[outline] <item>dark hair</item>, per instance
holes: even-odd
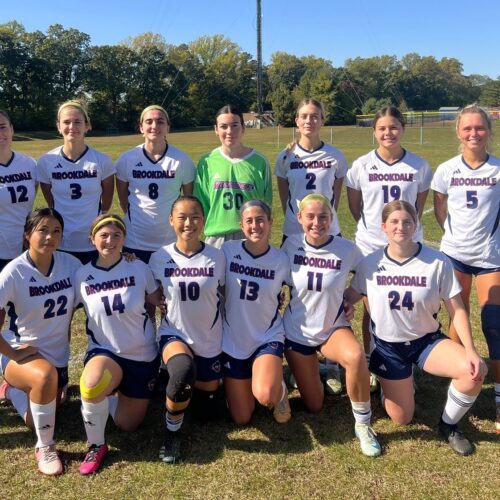
[[[24,229],[24,235],[29,238],[31,235],[41,222],[45,218],[54,218],[60,223],[62,232],[64,229],[64,221],[62,216],[59,212],[52,208],[45,207],[45,208],[36,209],[28,214],[25,224]]]
[[[181,195],[174,201],[171,207],[170,214],[171,215],[173,215],[174,210],[177,204],[184,201],[189,201],[194,203],[198,205],[203,215],[204,216],[205,216],[203,206],[200,200],[196,197],[192,195]]]
[[[3,116],[8,121],[11,126],[12,124],[12,122],[9,115],[5,110],[1,109],[0,110],[0,116]]]
[[[379,110],[376,114],[373,120],[373,128],[375,129],[377,121],[381,118],[388,116],[392,117],[398,120],[404,129],[406,124],[406,120],[404,116],[398,108],[394,106],[386,106]]]
[[[415,207],[406,201],[400,200],[393,200],[385,205],[382,211],[382,221],[384,224],[387,220],[390,214],[396,211],[400,210],[405,211],[410,215],[416,225],[417,223],[417,213]]]
[[[268,220],[272,220],[272,213],[271,209],[269,205],[263,201],[259,199],[252,199],[247,201],[241,206],[240,211],[240,218],[241,218],[245,210],[250,209],[248,208],[256,207],[260,208],[264,211],[266,215]]]
[[[216,114],[215,117],[215,124],[217,127],[217,119],[220,115],[225,114],[233,114],[238,116],[240,120],[242,127],[244,127],[244,119],[243,114],[240,110],[240,109],[235,106],[230,104],[226,104],[226,105],[219,109]]]

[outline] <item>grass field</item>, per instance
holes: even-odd
[[[79,477],[78,468],[86,443],[79,408],[78,380],[86,341],[82,313],[75,315],[70,370],[70,401],[59,411],[56,439],[67,467],[66,474],[58,478],[43,478],[37,472],[33,457],[34,435],[24,427],[11,406],[0,406],[0,431],[1,489],[3,498],[247,498],[498,498],[500,451],[498,436],[494,432],[494,400],[491,378],[487,379],[482,393],[462,424],[464,430],[477,446],[477,453],[467,458],[458,457],[437,436],[435,428],[443,407],[448,382],[417,373],[417,405],[414,424],[400,428],[389,421],[381,407],[378,396],[373,396],[374,426],[385,451],[379,459],[369,459],[360,454],[357,441],[353,436],[353,420],[347,395],[327,396],[323,411],[318,415],[311,415],[304,410],[297,391],[291,393],[292,421],[280,427],[265,409],[259,407],[250,426],[238,428],[228,420],[202,425],[187,422],[184,428],[183,462],[174,466],[163,465],[157,458],[162,436],[162,402],[160,397],[152,403],[151,410],[140,430],[132,434],[119,433],[109,422],[107,436],[111,450],[101,473],[92,477]],[[408,129],[404,146],[428,160],[433,168],[457,153],[457,144],[452,126],[424,130],[424,142],[420,145],[420,129]],[[371,129],[336,126],[333,130],[333,143],[345,153],[349,162],[372,148]],[[266,154],[272,164],[278,152],[292,137],[291,129],[281,130],[279,148],[276,129],[250,130],[246,132],[245,142]],[[212,131],[171,133],[169,141],[189,153],[195,162],[203,153],[217,146],[217,138]],[[113,157],[141,142],[140,136],[116,136],[112,137],[89,137],[88,143]],[[38,134],[19,134],[15,149],[37,157],[60,143],[53,135],[41,140]],[[428,199],[423,221],[426,241],[437,246],[442,235],[432,212],[432,200]],[[339,215],[343,235],[353,239],[355,227],[343,193]],[[486,357],[486,348],[480,329],[477,305],[473,302],[472,320],[476,342],[481,354]],[[283,220],[275,188],[273,243],[278,244],[281,239],[280,228]],[[330,128],[325,128],[324,139],[330,141]],[[354,328],[359,332],[359,310]],[[35,206],[44,205],[40,197]]]

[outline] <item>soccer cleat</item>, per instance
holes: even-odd
[[[52,476],[59,475],[63,473],[63,466],[56,449],[55,444],[46,446],[35,449],[35,456],[37,463],[39,471],[43,474],[48,476]]]
[[[370,381],[369,379],[370,387],[370,393],[373,393],[377,391],[378,385],[378,380],[376,375],[370,372]]]
[[[326,390],[329,394],[336,395],[340,394],[343,388],[339,370],[335,369],[327,371],[325,382],[326,386]]]
[[[291,410],[288,397],[288,391],[286,391],[281,401],[274,407],[273,412],[273,416],[276,422],[282,424],[287,423],[291,418]]]
[[[355,423],[355,435],[359,440],[362,453],[366,456],[373,457],[378,457],[381,453],[381,447],[376,437],[376,433],[368,424]]]
[[[0,385],[0,404],[4,404],[8,401],[7,392],[10,387],[11,387],[9,383],[5,380],[3,380],[3,381]]]
[[[166,428],[165,433],[164,445],[161,447],[159,455],[160,459],[165,463],[172,464],[176,463],[180,458],[180,453],[181,441],[180,436],[178,431],[174,432],[167,429]]]
[[[439,431],[443,438],[449,443],[451,448],[458,454],[464,456],[471,455],[474,451],[474,445],[465,437],[461,431],[459,431],[456,424],[447,424],[441,419],[438,426]]]
[[[289,385],[292,389],[296,389],[298,388],[296,380],[293,374],[290,374],[289,381]]]
[[[105,443],[101,445],[92,444],[89,448],[82,463],[81,464],[79,470],[81,475],[87,475],[95,473],[98,471],[101,465],[104,458],[108,452],[108,447]]]
[[[499,434],[500,434],[500,403],[497,402],[496,405],[496,433]]]

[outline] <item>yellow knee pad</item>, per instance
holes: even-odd
[[[86,399],[93,399],[101,395],[104,391],[109,385],[112,379],[112,375],[110,371],[106,368],[104,370],[100,380],[94,387],[87,387],[83,380],[83,374],[80,380],[80,388],[81,396]]]

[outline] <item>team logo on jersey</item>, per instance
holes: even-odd
[[[453,172],[453,176],[455,174],[460,174],[461,172],[460,168],[458,168]]]
[[[53,168],[57,169],[61,169],[64,167],[59,163]]]
[[[134,166],[138,167],[142,167],[143,166],[142,162],[139,162]]]
[[[234,256],[235,259],[242,260],[240,255],[238,254]]]
[[[377,166],[375,165],[374,165],[369,169],[372,170],[378,170]]]
[[[386,371],[388,371],[384,364],[380,364],[382,365],[379,365],[379,369],[382,371],[388,372]]]
[[[29,281],[32,282],[36,282],[37,280],[33,277],[31,277]]]
[[[303,252],[306,250],[302,247],[298,247],[297,251],[301,251]]]
[[[89,281],[94,280],[94,278],[90,273],[85,280],[85,281]]]
[[[229,370],[231,369],[230,361],[226,361],[228,362],[224,363],[224,367]]]
[[[386,271],[386,268],[382,265],[381,267],[380,265],[377,269],[378,272]]]
[[[174,264],[174,265],[176,264],[174,260],[173,259],[172,257],[170,260],[165,263],[168,264]]]

